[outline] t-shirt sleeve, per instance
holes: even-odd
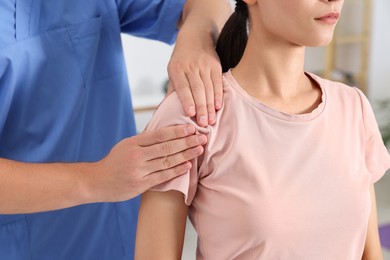
[[[159,106],[145,130],[146,131],[151,131],[163,127],[176,125],[189,124],[194,125],[197,133],[207,134],[207,128],[199,127],[190,117],[186,116],[176,92],[174,92],[166,98]],[[188,206],[191,204],[196,192],[200,173],[198,170],[202,162],[202,158],[201,156],[191,161],[192,167],[190,171],[174,179],[160,185],[154,187],[150,190],[159,191],[163,191],[176,190],[182,192],[185,197],[185,202]]]
[[[390,158],[389,153],[386,147],[383,142],[375,116],[371,106],[368,100],[364,94],[359,90],[357,90],[360,96],[361,102],[363,122],[364,126],[365,140],[365,162],[367,170],[371,173],[371,182],[374,183],[378,181],[385,173],[390,167]]]
[[[161,41],[169,44],[173,44],[176,38],[177,32],[177,25],[182,12],[185,0],[116,0],[118,8],[118,13],[122,32],[136,36]]]

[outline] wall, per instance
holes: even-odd
[[[390,23],[390,18],[389,14],[390,10],[390,0],[373,0],[372,30],[371,57],[370,64],[369,93],[371,100],[376,100],[385,97],[390,98],[390,29],[387,27]]]
[[[174,47],[160,42],[142,39],[126,35],[122,35],[123,44],[131,92],[132,94],[133,106],[137,109],[146,107],[156,105],[163,99],[164,95],[163,88],[165,83],[168,78],[167,73],[167,65],[173,48]],[[135,118],[138,132],[142,131],[150,119],[153,113],[152,111],[135,112]]]

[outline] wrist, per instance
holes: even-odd
[[[214,49],[218,38],[219,32],[218,28],[214,24],[214,26],[208,25],[210,26],[192,26],[187,24],[182,26],[182,27],[178,33],[176,41],[176,45],[177,44],[189,47],[188,45],[192,46],[196,45],[202,48],[209,48]]]
[[[178,35],[173,53],[174,56],[177,52],[186,52],[186,50],[191,50],[192,54],[199,53],[211,53],[215,52],[215,44],[214,40],[208,32],[200,32],[196,33],[189,31],[190,30],[186,31],[182,30]],[[202,34],[204,36],[199,36]]]
[[[98,202],[102,202],[103,200],[101,195],[102,191],[101,185],[99,185],[101,177],[103,173],[103,164],[101,160],[97,162],[81,163],[78,164],[76,172],[78,180],[77,191],[78,197],[81,201],[80,205],[81,204],[94,203]]]

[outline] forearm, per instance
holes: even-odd
[[[91,197],[84,184],[87,176],[91,170],[91,164],[87,163],[62,163],[40,164],[18,162],[4,159],[0,159],[0,214],[6,214],[29,213],[60,209],[91,202]]]
[[[370,189],[371,203],[371,212],[368,225],[367,236],[364,251],[362,258],[364,260],[381,260],[383,259],[383,255],[381,250],[381,246],[379,236],[378,227],[377,214],[376,199],[374,185],[371,185]]]
[[[177,40],[177,43],[189,40],[198,40],[204,44],[214,46],[220,31],[231,13],[232,12],[230,4],[228,0],[187,0],[183,10],[183,13],[179,25],[180,29]]]
[[[88,203],[101,202],[116,202],[132,199],[150,188],[186,173],[191,167],[189,161],[199,156],[203,151],[202,146],[208,141],[204,135],[194,135],[195,127],[188,125],[161,128],[153,131],[148,131],[132,137],[124,139],[117,143],[109,153],[99,161],[91,163],[45,163],[39,164],[18,162],[4,159],[0,159],[0,214],[31,213],[65,208]]]

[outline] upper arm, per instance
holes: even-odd
[[[364,251],[362,259],[367,260],[378,260],[383,259],[383,258],[379,236],[378,228],[377,213],[375,193],[374,185],[372,183],[370,187],[371,205],[371,211],[368,226],[366,241],[364,249]]]
[[[181,192],[175,191],[160,192],[152,191],[147,191],[142,196],[138,222],[136,240],[135,259],[139,260],[145,259],[149,260],[158,259],[181,259],[187,215],[187,207],[184,202],[184,196]]]

